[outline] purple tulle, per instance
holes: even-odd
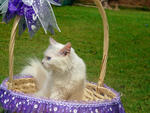
[[[87,102],[83,101],[58,101],[50,99],[42,98],[37,98],[31,95],[29,95],[21,93],[14,92],[10,90],[7,89],[6,83],[8,80],[9,79],[5,79],[2,83],[0,87],[0,103],[4,109],[12,112],[23,113],[125,113],[123,106],[120,100],[120,95],[114,90],[110,88],[105,85],[105,87],[109,89],[114,92],[114,93],[118,96],[110,101],[108,100],[102,101],[91,101]],[[21,78],[23,77],[18,76],[20,77],[16,77],[15,75],[14,79]],[[26,77],[32,77],[30,76],[23,76]]]

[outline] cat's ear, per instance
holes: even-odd
[[[69,54],[70,54],[71,48],[71,43],[69,42],[60,50],[60,54],[65,56]]]
[[[58,43],[54,40],[54,39],[50,37],[49,40],[51,45],[54,45]]]

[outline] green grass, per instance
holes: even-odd
[[[105,83],[109,86],[113,88],[122,94],[122,102],[127,113],[148,113],[150,110],[150,46],[150,12],[139,11],[133,10],[124,9],[117,11],[107,10],[108,19],[110,28],[110,43],[108,64],[106,77],[105,78]],[[87,79],[91,81],[97,82],[99,75],[99,70],[102,56],[103,44],[103,29],[102,25],[101,18],[96,8],[89,8],[83,7],[72,6],[68,7],[53,7],[57,18],[58,24],[63,32],[60,33],[56,31],[56,35],[52,37],[59,42],[64,43],[70,41],[75,49],[79,56],[83,58],[87,66]],[[44,50],[48,47],[49,43],[48,38],[51,34],[45,35],[43,29],[40,29],[32,39],[29,38],[27,30],[23,33],[22,37],[16,36],[15,53],[14,74],[19,73],[23,67],[26,63],[26,59],[32,57],[37,57],[42,60]],[[12,21],[8,24],[0,24],[0,81],[1,81],[8,76],[8,46],[10,37],[10,33],[12,26]]]

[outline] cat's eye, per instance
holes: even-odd
[[[46,59],[49,60],[52,58],[47,56]]]

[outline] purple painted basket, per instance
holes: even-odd
[[[59,101],[43,98],[36,98],[30,95],[25,94],[16,92],[9,90],[6,84],[8,82],[8,78],[7,77],[2,83],[0,87],[0,102],[3,108],[6,110],[10,111],[11,113],[15,112],[20,113],[125,113],[124,110],[124,109],[120,100],[120,94],[118,93],[114,90],[105,85],[104,86],[116,94],[116,98],[115,98],[110,101],[106,100],[101,102],[102,101],[91,101],[87,102],[83,101]],[[22,78],[22,76],[15,76],[14,79],[18,79]],[[24,76],[24,78],[29,78],[32,76]],[[94,82],[93,84],[95,84]]]
[[[84,97],[88,98],[91,93],[93,97],[92,99],[94,100],[78,101],[62,101],[49,99],[42,97],[44,98],[37,98],[31,95],[25,93],[25,91],[21,92],[17,92],[17,88],[21,86],[17,84],[23,82],[18,80],[23,80],[27,79],[34,83],[31,85],[35,88],[32,89],[36,89],[35,83],[33,78],[30,76],[25,75],[23,76],[13,76],[13,59],[14,55],[13,54],[14,48],[14,44],[16,32],[17,27],[20,20],[20,16],[16,16],[11,34],[11,36],[9,48],[9,78],[5,79],[0,86],[0,103],[4,110],[5,110],[10,113],[16,112],[19,113],[125,113],[125,112],[120,99],[120,94],[111,88],[110,88],[103,83],[105,77],[107,60],[108,53],[109,37],[108,27],[107,18],[104,10],[101,4],[100,0],[94,0],[94,1],[97,6],[102,17],[104,29],[104,47],[102,63],[101,68],[100,76],[99,80],[97,84],[86,82],[91,85],[87,86],[90,87],[92,86],[92,91],[86,87],[86,94],[84,94]],[[95,100],[93,99],[97,94],[99,98],[100,97],[104,97],[103,101],[102,99],[97,100],[97,96]],[[35,92],[36,90],[32,91],[30,92]],[[106,96],[109,99],[105,99]],[[98,91],[102,90],[102,92]]]

